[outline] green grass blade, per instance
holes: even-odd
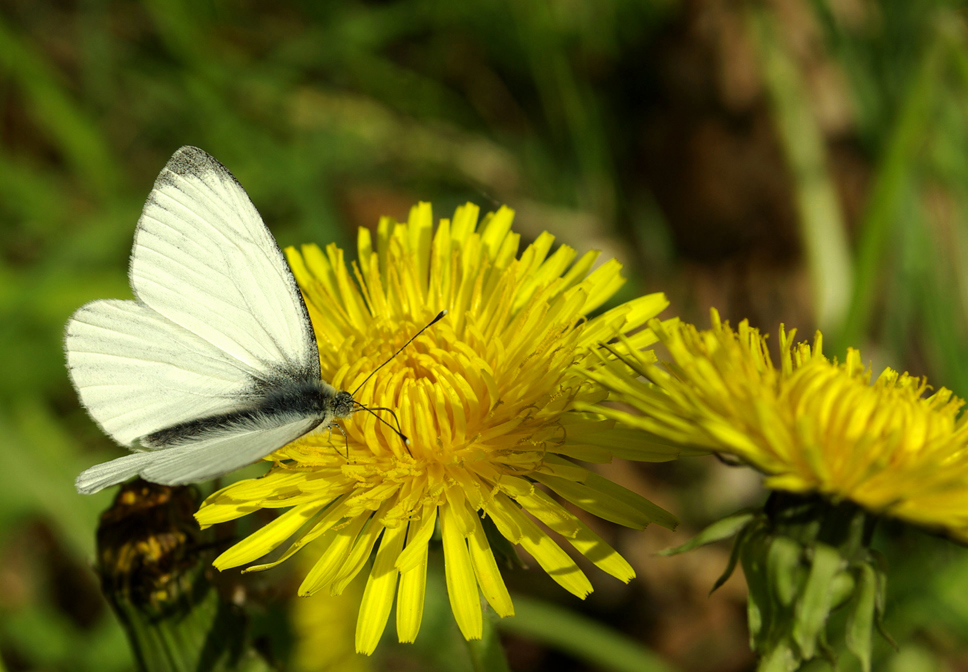
[[[8,74],[22,90],[37,120],[46,130],[84,185],[96,196],[104,198],[117,188],[119,181],[118,170],[101,130],[73,100],[48,63],[0,16],[0,74]]]
[[[750,24],[762,66],[764,78],[773,108],[773,118],[792,173],[800,226],[800,235],[808,264],[813,288],[817,326],[822,329],[837,329],[844,321],[850,301],[853,274],[843,215],[834,183],[829,170],[824,139],[814,114],[798,68],[781,42],[777,23],[771,12],[763,9],[750,9]]]
[[[830,339],[835,354],[841,354],[849,347],[857,347],[867,332],[874,308],[878,281],[882,271],[882,265],[890,258],[885,254],[892,225],[900,206],[900,200],[907,191],[904,186],[911,178],[912,165],[921,147],[940,74],[945,48],[942,41],[934,40],[928,47],[906,95],[895,124],[885,144],[886,148],[877,166],[870,198],[861,225],[856,255],[854,289],[846,321],[840,333],[834,332]]]
[[[515,594],[514,599],[515,617],[503,619],[497,623],[498,628],[505,632],[532,638],[606,670],[617,672],[673,672],[674,668],[638,643],[596,622],[565,608]]]

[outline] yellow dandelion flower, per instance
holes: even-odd
[[[406,224],[381,219],[374,244],[367,229],[359,231],[358,260],[349,271],[339,247],[287,249],[289,262],[304,293],[317,334],[323,377],[339,389],[352,390],[443,308],[450,313],[377,373],[356,396],[366,407],[394,409],[410,447],[372,414],[359,412],[342,424],[342,432],[320,433],[301,438],[270,456],[276,463],[265,477],[236,483],[209,497],[196,516],[203,527],[233,519],[263,508],[289,508],[280,517],[222,554],[214,563],[221,570],[250,563],[289,542],[280,558],[246,570],[271,568],[317,538],[325,549],[298,589],[301,595],[343,592],[377,547],[364,591],[356,631],[356,650],[371,654],[385,628],[395,598],[397,638],[410,643],[418,635],[423,609],[429,542],[438,527],[444,555],[447,592],[459,629],[468,640],[482,637],[481,593],[499,616],[513,615],[513,607],[485,531],[485,524],[527,551],[554,580],[581,599],[593,589],[585,574],[546,530],[553,531],[602,570],[626,582],[635,575],[628,563],[550,493],[604,519],[640,530],[651,522],[673,527],[675,518],[658,507],[573,461],[606,462],[613,457],[657,461],[675,458],[677,448],[640,442],[632,430],[613,429],[615,422],[594,413],[575,412],[575,404],[603,400],[606,392],[578,372],[605,365],[593,352],[598,344],[641,327],[668,305],[662,294],[647,295],[590,318],[624,283],[618,262],[608,261],[594,269],[597,252],[580,256],[564,245],[551,254],[553,236],[545,232],[519,255],[520,236],[511,231],[513,212],[505,207],[478,222],[478,207],[468,204],[434,228],[429,203],[414,207]],[[647,328],[627,338],[627,348],[642,349],[656,340]]]
[[[633,351],[622,358],[637,369],[632,375],[627,367],[614,361],[586,375],[613,392],[611,398],[630,404],[642,414],[580,402],[580,409],[595,411],[678,444],[698,446],[723,454],[735,456],[767,474],[766,487],[800,494],[819,493],[837,502],[849,500],[876,514],[885,514],[927,527],[945,530],[957,538],[968,541],[968,421],[958,413],[964,402],[943,387],[929,397],[927,381],[886,368],[871,385],[872,371],[863,365],[858,351],[850,349],[844,364],[829,360],[822,353],[822,336],[818,331],[813,344],[794,344],[795,331],[779,330],[780,367],[775,368],[763,336],[744,320],[736,332],[712,310],[712,330],[701,331],[689,324],[650,324],[673,358],[664,368]]]

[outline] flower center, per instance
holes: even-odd
[[[378,367],[383,366],[355,395],[356,400],[374,412],[359,411],[342,423],[350,450],[350,461],[375,457],[389,469],[408,463],[420,470],[430,464],[473,471],[527,471],[539,464],[550,440],[556,442],[554,422],[567,398],[555,383],[564,369],[562,357],[571,355],[534,343],[525,351],[509,352],[507,339],[496,333],[487,339],[471,320],[465,323],[461,334],[455,333],[454,324],[445,319],[418,337],[400,353],[389,359],[419,327],[406,320],[394,324],[392,333],[387,327],[344,341],[338,353],[339,365],[333,376],[333,385],[352,392]],[[402,433],[411,439],[408,447],[393,430],[398,421]]]

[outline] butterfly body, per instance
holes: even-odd
[[[353,409],[352,398],[347,392],[337,391],[322,380],[295,381],[291,380],[269,382],[265,393],[253,393],[251,405],[234,411],[190,420],[155,432],[138,439],[137,443],[142,447],[153,450],[169,448],[227,433],[242,432],[272,424],[283,424],[303,418],[314,418],[318,421],[312,428],[330,425],[337,419],[348,417]]]

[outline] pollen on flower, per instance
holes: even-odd
[[[711,330],[699,330],[690,324],[651,324],[673,359],[664,367],[630,349],[624,359],[630,366],[613,362],[586,375],[612,392],[612,397],[636,408],[636,413],[582,402],[577,407],[602,414],[676,444],[699,447],[740,458],[766,474],[766,487],[800,493],[821,493],[836,502],[848,499],[872,512],[893,516],[968,540],[968,505],[963,494],[968,483],[968,418],[959,414],[964,402],[942,387],[931,395],[926,380],[886,368],[875,380],[856,350],[850,349],[844,363],[829,360],[822,353],[822,335],[818,332],[813,344],[795,344],[795,331],[779,330],[780,367],[773,365],[764,337],[744,320],[735,331],[713,309]]]
[[[371,654],[385,627],[395,598],[399,640],[412,642],[420,628],[430,538],[439,529],[443,547],[448,593],[457,623],[467,639],[482,636],[481,593],[499,616],[513,615],[513,606],[485,533],[485,523],[525,550],[565,589],[583,598],[593,587],[549,529],[604,571],[626,582],[635,575],[627,562],[558,500],[565,500],[604,519],[641,530],[651,522],[673,527],[674,516],[574,461],[606,462],[615,457],[654,461],[675,459],[678,448],[642,441],[639,432],[614,428],[615,422],[597,413],[575,411],[578,405],[603,401],[607,392],[580,372],[602,368],[611,359],[598,354],[599,344],[627,335],[616,348],[619,355],[644,349],[656,341],[653,331],[640,328],[668,305],[662,294],[647,295],[591,317],[624,282],[614,259],[597,266],[595,251],[581,256],[565,245],[552,252],[553,236],[545,232],[519,254],[520,236],[511,231],[513,212],[505,207],[478,222],[478,207],[468,204],[434,227],[429,203],[414,207],[406,224],[381,219],[374,244],[368,229],[359,231],[358,260],[349,267],[336,245],[286,250],[289,262],[305,296],[318,341],[323,378],[338,389],[352,391],[443,309],[449,313],[388,363],[356,393],[355,399],[375,413],[357,412],[341,424],[345,437],[325,431],[308,435],[273,453],[274,466],[264,478],[236,483],[211,496],[196,515],[203,526],[234,519],[262,508],[288,508],[276,519],[217,558],[219,570],[248,564],[289,541],[286,551],[275,562],[247,567],[247,572],[276,566],[313,540],[324,550],[300,586],[299,594],[341,593],[377,550],[362,599],[356,637],[357,651]],[[397,421],[410,442],[407,446],[392,427]]]

